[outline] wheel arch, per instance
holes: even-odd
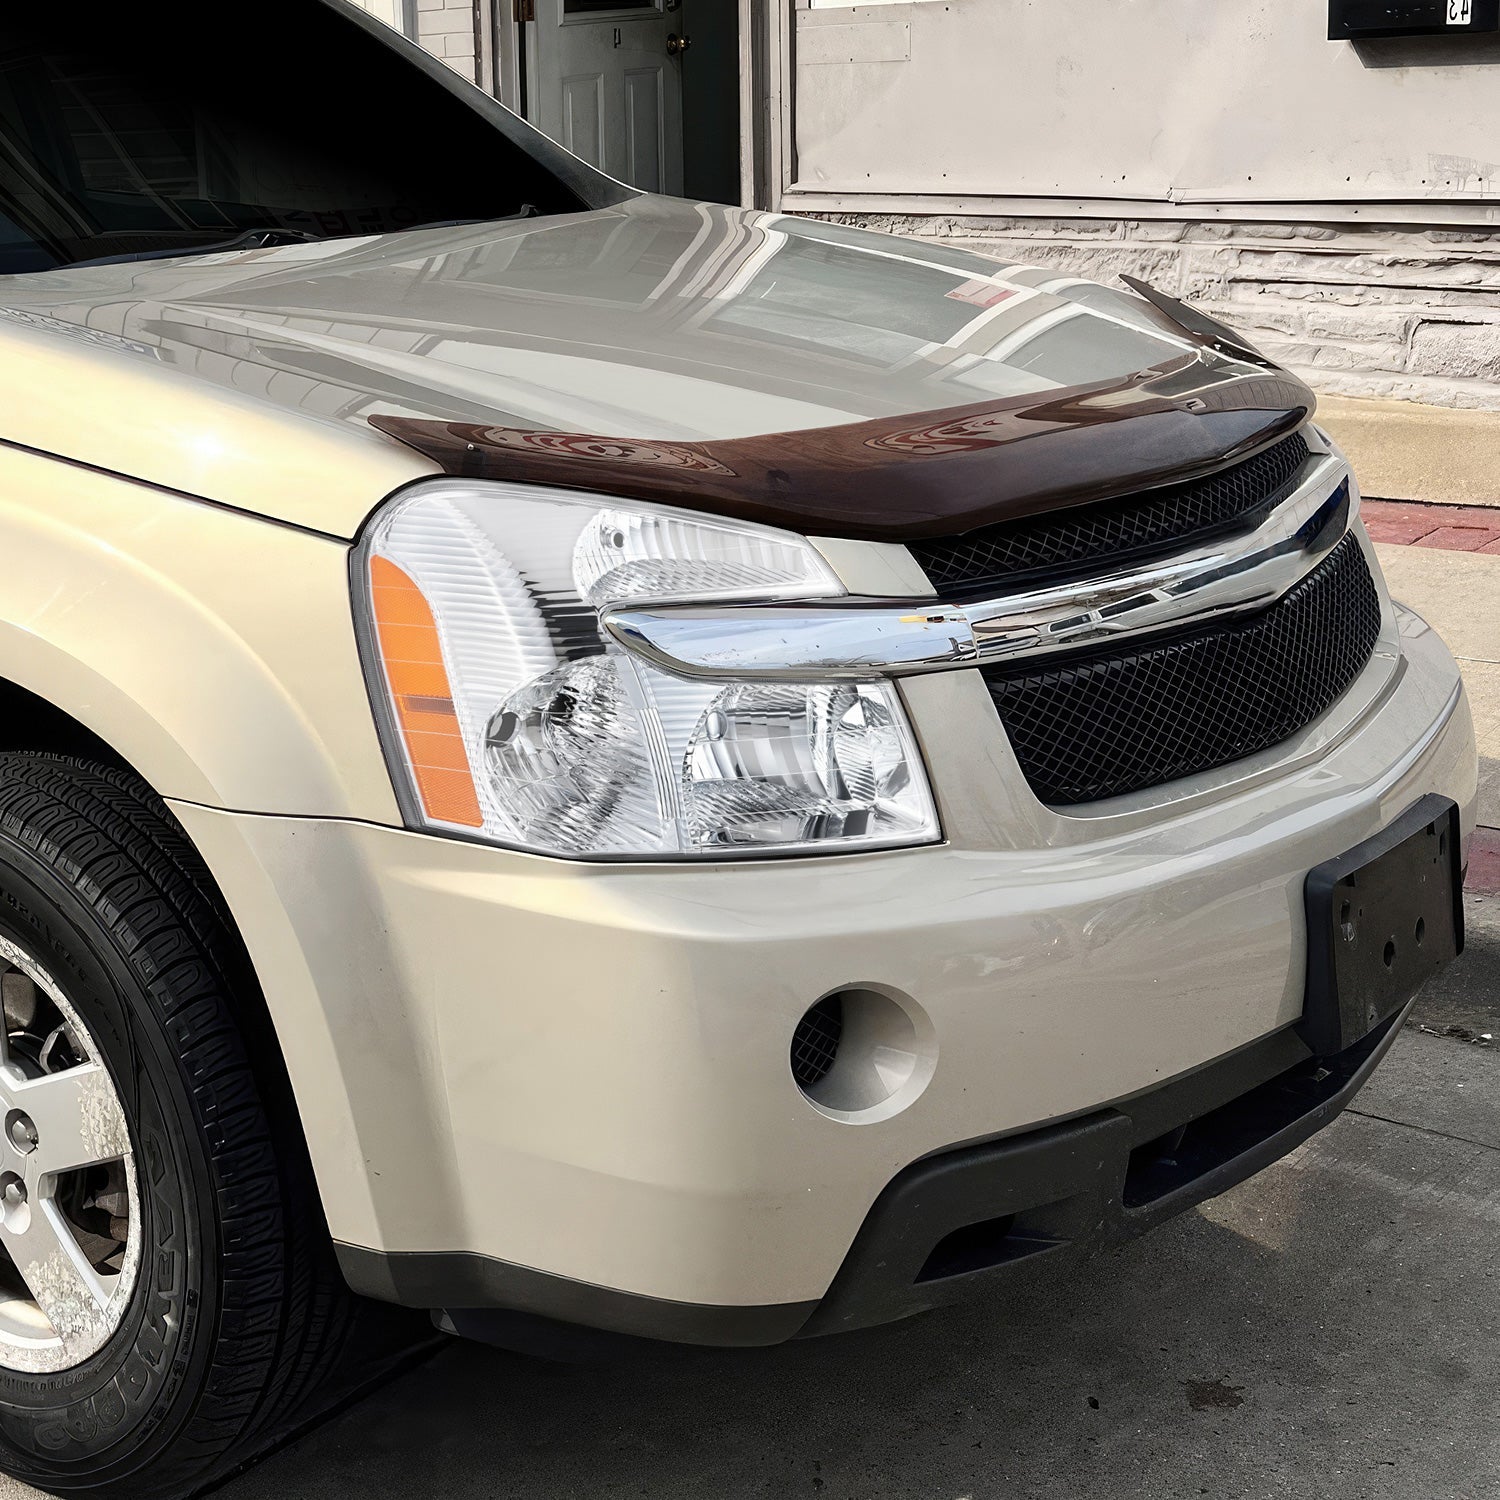
[[[294,1109],[301,1140],[311,1158],[313,1179],[325,1222],[334,1239],[371,1238],[375,1213],[364,1175],[355,1107],[343,1078],[344,1067],[305,960],[273,883],[246,845],[231,838],[204,839],[191,814],[215,802],[216,779],[148,707],[63,648],[32,635],[25,640],[23,653],[6,649],[18,633],[15,625],[0,621],[0,751],[78,757],[133,776],[163,801],[200,861],[254,983],[241,1002],[254,1008],[252,1029],[262,1036],[268,1088],[282,1106]]]

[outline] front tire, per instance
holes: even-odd
[[[0,754],[0,1131],[0,1469],[54,1494],[177,1500],[221,1478],[277,1439],[339,1357],[354,1309],[333,1262],[291,1096],[250,966],[205,869],[165,806],[134,776],[54,755]]]

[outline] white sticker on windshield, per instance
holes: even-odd
[[[1471,24],[1472,18],[1472,0],[1447,0],[1447,24],[1451,26],[1467,26]]]

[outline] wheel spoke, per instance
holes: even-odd
[[[109,1309],[110,1293],[105,1281],[91,1268],[56,1206],[50,1199],[27,1203],[23,1217],[9,1210],[1,1237],[16,1270],[65,1348],[74,1340],[94,1338]]]
[[[88,1063],[11,1086],[8,1090],[13,1110],[22,1112],[30,1121],[35,1144],[25,1157],[25,1175],[32,1192],[43,1186],[45,1176],[118,1159],[129,1153],[129,1138],[123,1111],[105,1070],[97,1063]]]
[[[127,1115],[86,1021],[37,957],[0,934],[0,1237],[0,1372],[53,1373],[77,1368],[104,1347],[113,1335],[141,1271],[138,1190]]]
[[[0,1067],[11,1062],[9,1034],[12,1028],[24,1031],[34,1024],[38,1003],[37,987],[30,976],[18,969],[11,968],[0,977],[0,1004],[3,1008],[3,1014],[0,1018]]]

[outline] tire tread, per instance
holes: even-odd
[[[248,957],[209,872],[163,801],[137,777],[115,768],[60,755],[4,753],[0,755],[0,840],[19,843],[48,866],[88,909],[138,978],[177,1052],[181,1077],[210,1162],[219,1230],[220,1310],[208,1374],[189,1419],[148,1478],[151,1496],[188,1496],[218,1481],[272,1444],[337,1365],[355,1323],[355,1303],[337,1272],[285,1071]]]

